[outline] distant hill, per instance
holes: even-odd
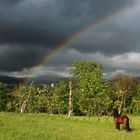
[[[24,82],[24,78],[19,78],[7,76],[0,75],[0,82],[6,83],[9,84],[18,84],[22,82],[23,80]]]
[[[47,84],[56,83],[60,81],[61,80],[63,80],[67,78],[56,76],[48,76],[36,77],[32,78],[34,77],[30,78],[25,78],[27,77],[23,78],[19,78],[7,76],[0,75],[0,82],[1,82],[14,85],[21,83],[24,81],[27,81],[27,83],[32,83],[30,82],[34,81],[34,83],[39,85],[40,84]],[[139,81],[140,81],[140,77],[136,77]],[[26,80],[27,79],[29,80]]]
[[[58,76],[42,76],[44,77],[29,78],[28,79],[30,80],[27,80],[27,83],[29,83],[33,81],[34,81],[35,84],[48,84],[55,83],[61,80],[66,79]],[[7,76],[0,75],[0,82],[1,82],[14,85],[18,84],[24,81],[26,81],[27,78],[26,77],[24,78],[19,78]]]
[[[56,83],[60,81],[61,80],[66,79],[58,76],[42,76],[40,77],[31,78],[26,82],[31,83],[33,80],[35,84],[47,84]]]

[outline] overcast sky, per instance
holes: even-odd
[[[32,76],[31,74],[35,66],[39,63],[42,58],[69,38],[85,29],[93,23],[102,19],[106,19],[106,23],[100,24],[96,30],[91,28],[84,34],[76,37],[78,38],[64,49],[60,51],[55,55],[52,58],[45,66],[40,66],[39,70],[33,76],[45,76],[44,75],[65,77],[69,76],[67,72],[71,66],[72,62],[76,60],[93,60],[103,65],[104,71],[104,75],[108,77],[117,73],[125,73],[137,76],[140,76],[140,0],[0,0],[0,75],[5,75],[19,77],[27,77]],[[106,18],[110,15],[114,15],[109,20]],[[117,15],[116,15],[117,12],[121,12]],[[104,22],[104,20],[100,21]]]

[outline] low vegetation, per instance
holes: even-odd
[[[132,128],[132,132],[126,132],[121,126],[121,130],[118,132],[116,132],[115,127],[113,120],[113,117],[102,116],[99,122],[97,117],[73,117],[69,118],[66,116],[50,115],[45,113],[45,114],[39,113],[41,114],[30,114],[30,113],[22,115],[14,113],[6,113],[2,112],[1,114],[0,112],[0,140],[119,140],[139,140],[140,136],[140,125],[139,121],[140,117],[138,116],[129,116],[130,120],[130,124]]]

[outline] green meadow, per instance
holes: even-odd
[[[83,117],[73,117],[69,118],[66,116],[62,116],[43,114],[26,114],[22,115],[14,113],[7,113],[1,112],[0,115],[0,140],[139,140],[140,138],[140,117],[138,116],[129,116],[130,120],[130,124],[132,129],[132,132],[126,132],[121,125],[121,129],[118,133],[115,129],[115,126],[113,122],[113,117],[100,117],[100,121],[99,122],[97,117],[89,117],[91,118]]]

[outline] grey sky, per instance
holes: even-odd
[[[139,63],[140,55],[140,20],[139,16],[140,10],[140,0],[67,0],[0,0],[0,74],[19,77],[30,76],[33,67],[46,55],[62,43],[68,38],[79,32],[90,25],[91,23],[108,16],[119,11],[123,11],[120,15],[113,18],[101,26],[96,31],[92,30],[83,35],[78,37],[74,42],[54,56],[49,63],[39,69],[40,71],[35,74],[36,76],[53,75],[68,76],[67,72],[73,61],[78,60],[93,60],[103,64],[105,75],[110,75],[116,72],[125,72],[134,75],[139,76],[140,67]]]

